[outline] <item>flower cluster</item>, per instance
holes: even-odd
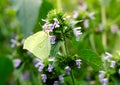
[[[36,66],[34,67],[38,68],[38,71],[41,72],[43,70],[44,66],[43,61],[40,61],[34,65]]]
[[[104,71],[99,71],[99,80],[102,84],[103,85],[108,85],[108,78],[104,78],[106,72]]]
[[[55,68],[57,67],[56,64],[56,60],[52,58],[53,59],[48,59],[47,63],[48,61],[48,64],[43,64],[46,63],[40,60],[37,60],[37,64],[36,62],[35,67],[39,69],[37,70],[40,72],[42,72],[41,77],[41,78],[43,82],[44,83],[48,83],[46,82],[50,79],[49,76],[53,76],[54,78],[54,75],[52,74],[56,73]],[[62,72],[61,74],[61,71],[56,79],[56,76],[54,82],[53,80],[53,85],[59,85],[60,82],[61,84],[64,83],[64,77],[67,76],[71,75],[71,70],[73,69],[69,66],[65,66],[64,70],[63,68],[64,73]],[[76,65],[77,68],[79,69],[80,68],[82,63],[80,62],[83,60],[78,59],[74,61]]]
[[[55,44],[56,42],[57,41],[62,40],[66,37],[69,37],[70,32],[70,28],[72,30],[70,25],[68,23],[68,16],[66,15],[61,11],[59,11],[53,10],[49,12],[48,15],[46,19],[43,19],[41,20],[45,22],[43,26],[42,27],[43,31],[48,32],[50,36],[50,40],[51,44]]]
[[[54,23],[53,24],[49,22],[46,20],[42,19],[42,21],[46,22],[45,23],[42,27],[44,31],[47,31],[52,32],[54,28],[59,28],[60,26],[59,22],[57,18],[53,18]]]
[[[108,85],[109,77],[107,76],[108,72],[110,76],[109,70],[114,69],[116,64],[116,61],[111,59],[113,57],[109,52],[105,52],[104,62],[106,62],[104,64],[105,68],[104,72],[103,70],[99,71],[99,77],[98,75],[99,79],[99,80],[102,84],[103,85]],[[118,69],[118,73],[119,75],[119,71]],[[106,79],[105,77],[106,75]]]
[[[82,11],[83,12],[75,11],[74,10],[73,18],[77,21],[81,20],[81,22],[79,24],[82,22],[84,28],[89,28],[90,27],[89,22],[90,24],[90,20],[94,20],[95,18],[94,14],[95,16],[95,12],[94,11],[92,12],[86,13],[88,12]],[[83,13],[84,13],[84,14],[83,15]]]
[[[113,68],[115,67],[116,61],[112,60],[111,61],[112,55],[110,53],[106,52],[105,51],[106,57],[105,55],[104,60],[108,62],[109,64],[110,62],[110,67]]]

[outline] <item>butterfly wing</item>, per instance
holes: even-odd
[[[45,31],[42,31],[38,32],[32,35],[25,40],[24,44],[23,49],[27,49],[28,50],[32,53],[37,57],[43,60],[47,58],[48,58],[48,57],[50,53],[51,45],[50,44],[50,40],[47,34],[48,33],[43,32]]]

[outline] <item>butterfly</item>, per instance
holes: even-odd
[[[49,36],[46,32],[42,31],[40,31],[28,37],[24,42],[23,49],[26,49],[32,53],[37,57],[42,60],[43,60],[49,57],[50,52],[51,48],[50,40]]]

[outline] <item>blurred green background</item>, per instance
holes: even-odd
[[[39,81],[40,77],[38,72],[36,71],[38,70],[33,70],[35,66],[31,63],[33,60],[33,56],[22,49],[22,40],[29,36],[30,35],[42,29],[41,29],[43,24],[44,24],[41,19],[45,19],[47,16],[47,14],[50,10],[58,8],[58,4],[60,0],[1,0],[0,3],[0,85],[39,85]],[[64,12],[65,12],[71,16],[73,16],[74,11],[79,11],[78,8],[80,6],[84,3],[87,5],[87,10],[84,12],[95,12],[95,19],[90,21],[90,25],[89,30],[87,30],[83,27],[85,33],[83,38],[79,43],[78,47],[79,46],[82,48],[89,48],[93,50],[100,55],[102,55],[105,51],[109,51],[114,54],[116,51],[120,51],[120,4],[120,0],[61,0],[61,6]],[[22,67],[14,68],[14,65],[13,60],[15,59],[17,58],[21,59],[22,63]],[[24,80],[21,75],[25,72],[29,72],[31,75],[29,80],[24,81]],[[111,31],[111,26],[115,26],[113,25],[117,25],[118,27],[117,31],[115,31],[115,33]],[[99,32],[98,29],[100,23],[104,26],[104,30],[103,30]],[[87,84],[80,84],[83,85],[89,85]]]

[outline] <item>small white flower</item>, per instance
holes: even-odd
[[[64,79],[63,75],[60,75],[59,77],[59,81],[62,83],[64,83]]]
[[[71,68],[68,66],[66,66],[65,69],[66,74],[69,75],[70,75]]]
[[[115,67],[116,61],[113,61],[112,59],[110,67],[113,68]]]
[[[43,70],[44,66],[43,61],[40,61],[34,65],[36,66],[34,67],[38,68],[38,71],[41,72]]]
[[[85,28],[88,28],[89,26],[89,20],[87,19],[85,19],[83,23]]]
[[[49,64],[48,67],[48,72],[52,72],[54,67],[54,65]]]
[[[59,22],[57,18],[52,19],[54,20],[54,26],[55,28],[59,28],[60,27]]]
[[[15,59],[13,60],[14,66],[15,68],[19,67],[21,63],[21,60],[19,59]]]
[[[105,51],[106,57],[105,55],[104,60],[107,60],[111,58],[112,56],[110,53],[106,52]]]
[[[19,45],[19,41],[18,43],[17,39],[11,39],[11,44],[12,42],[11,46],[13,49],[14,47]]]
[[[111,31],[113,34],[117,32],[119,29],[118,25],[112,25],[111,27]]]
[[[81,27],[76,27],[78,28],[74,28],[73,31],[74,34],[76,38],[76,41],[79,41],[79,36],[83,33],[81,31]]]
[[[95,12],[90,12],[92,13],[89,13],[88,17],[92,19],[96,19],[95,18],[94,16]]]
[[[54,25],[53,24],[49,24],[48,27],[50,32],[52,32],[54,28]]]
[[[45,83],[47,79],[47,75],[45,74],[41,74],[42,79],[44,83]]]
[[[100,74],[98,75],[100,83],[101,82],[102,82],[105,75],[105,71],[99,71]]]
[[[103,29],[103,25],[101,24],[99,24],[98,29],[100,31],[104,30]]]
[[[54,81],[54,84],[52,85],[59,85],[58,82],[59,81]]]
[[[80,62],[83,60],[77,59],[76,62],[77,67],[80,68],[82,63]]]
[[[50,42],[51,44],[55,44],[56,37],[57,36],[53,35],[51,36],[50,37]]]
[[[102,84],[104,85],[108,85],[108,78],[104,78]]]
[[[78,16],[78,12],[76,11],[74,11],[73,18],[77,18]]]
[[[120,67],[118,70],[118,74],[120,75]]]

